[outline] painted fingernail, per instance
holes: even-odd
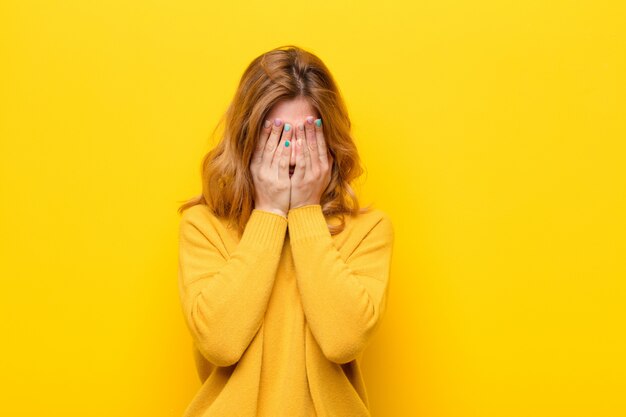
[[[304,126],[303,124],[299,124],[298,126],[298,130],[302,131],[304,130]]]
[[[280,126],[282,122],[282,120],[278,118],[277,117],[274,121],[275,126]]]
[[[264,128],[269,128],[271,126],[271,122],[269,120],[265,120],[264,124]]]
[[[320,127],[322,123],[322,120],[321,119],[317,119],[316,121],[315,119],[315,123],[317,127]]]
[[[312,116],[308,116],[306,119],[307,123],[309,124],[313,124],[314,118]]]
[[[285,124],[285,128],[284,126],[285,131],[289,131],[291,129],[291,125],[289,124]]]
[[[288,140],[286,141],[285,142],[285,147],[289,147],[290,143]]]

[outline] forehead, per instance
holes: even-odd
[[[291,122],[302,121],[309,115],[319,119],[319,114],[306,98],[302,97],[298,97],[294,99],[285,99],[280,101],[273,106],[267,116],[269,119],[280,118],[286,122]]]

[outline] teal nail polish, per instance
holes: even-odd
[[[286,141],[285,142],[285,147],[289,147],[290,143],[288,140]]]
[[[322,120],[321,119],[317,119],[315,122],[316,126],[319,127],[321,126],[322,122]]]
[[[285,124],[285,128],[284,126],[285,131],[289,131],[291,129],[291,125],[289,124]]]

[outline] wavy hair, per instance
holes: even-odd
[[[355,143],[351,133],[351,124],[346,106],[335,81],[327,67],[315,54],[293,45],[284,45],[266,52],[253,60],[243,74],[233,99],[212,133],[212,137],[221,124],[225,127],[218,144],[204,156],[201,163],[202,193],[182,204],[177,210],[181,214],[189,207],[199,204],[206,204],[216,216],[228,219],[231,224],[235,224],[241,236],[254,207],[254,185],[249,167],[252,156],[266,116],[274,105],[281,100],[303,97],[318,111],[323,121],[323,130],[328,149],[334,159],[330,183],[323,193],[320,203],[325,216],[336,216],[340,221],[338,225],[328,224],[331,235],[341,232],[345,227],[345,215],[357,215],[371,210],[371,206],[361,208],[357,197],[350,184],[364,173]]]

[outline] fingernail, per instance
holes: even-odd
[[[291,129],[291,125],[289,124],[285,124],[285,128],[284,126],[285,131],[289,131]]]
[[[280,126],[282,122],[282,120],[278,118],[274,121],[275,126]]]
[[[312,116],[308,116],[306,119],[307,123],[309,124],[313,124],[314,118]]]
[[[304,130],[304,126],[303,124],[299,124],[298,126],[298,130],[302,131]]]
[[[270,127],[271,123],[269,120],[265,120],[264,124],[264,128],[266,128]]]
[[[288,140],[286,141],[285,142],[285,147],[289,147],[290,143]]]
[[[320,127],[322,123],[322,120],[321,119],[317,119],[316,121],[315,119],[315,123],[317,127]]]

